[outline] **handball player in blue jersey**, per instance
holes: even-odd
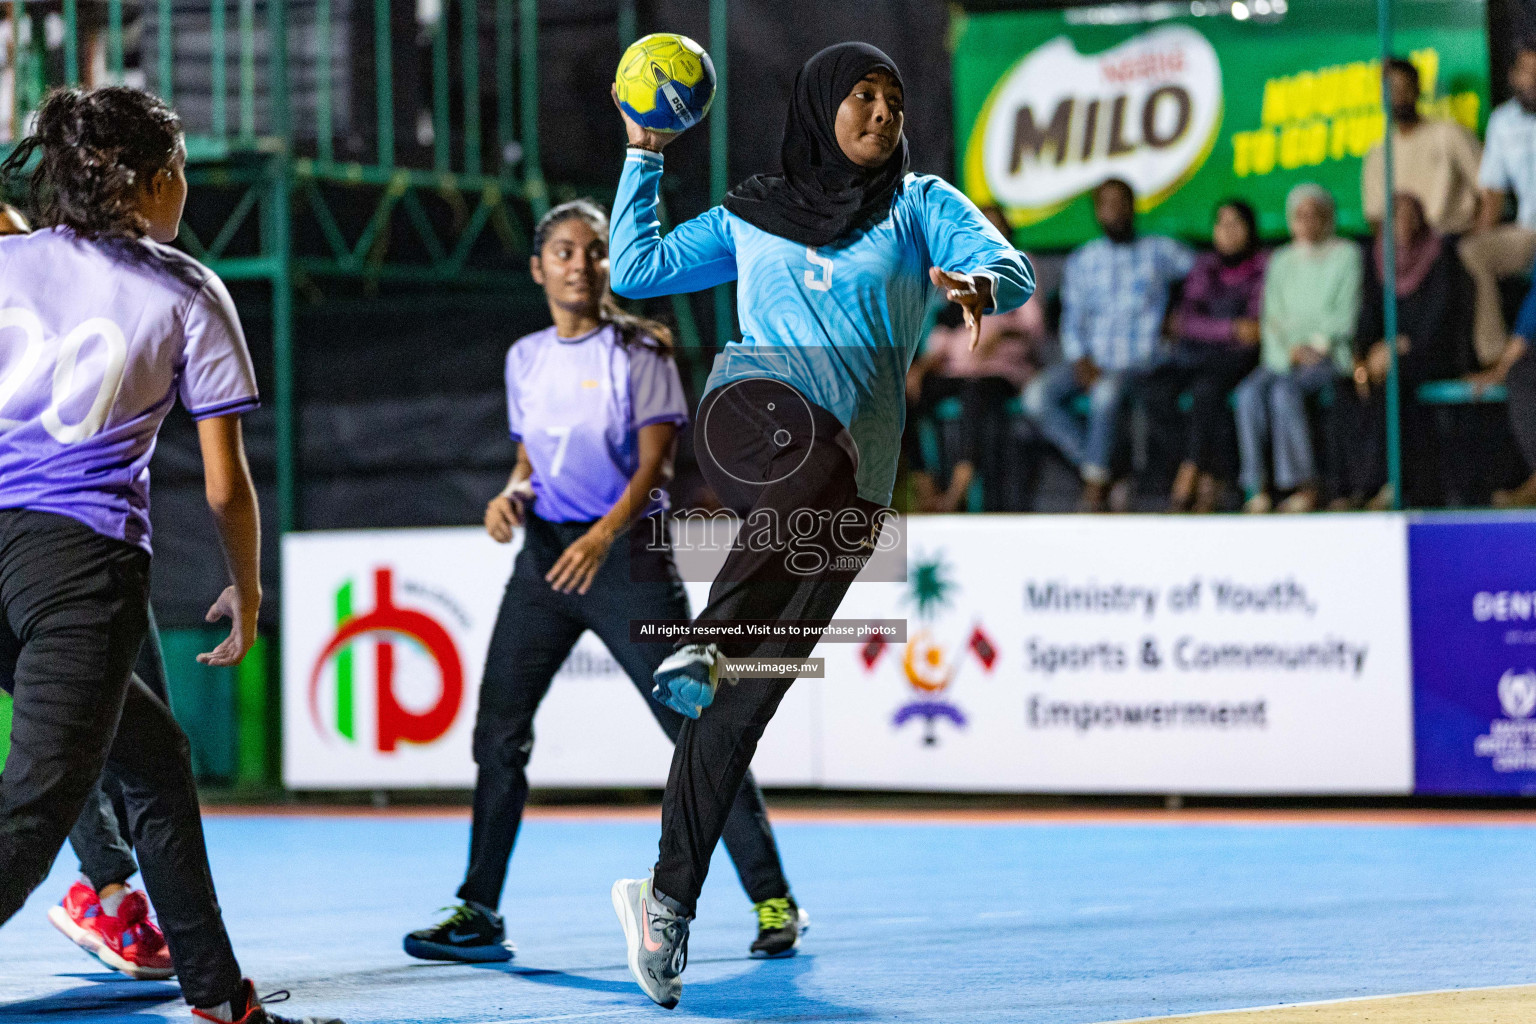
[[[473,744],[477,767],[469,862],[457,905],[441,923],[405,936],[405,952],[428,960],[495,961],[513,956],[498,908],[528,793],[526,769],[534,743],[533,718],[554,677],[585,630],[594,631],[633,681],[652,715],[674,742],[686,719],[652,697],[653,675],[671,645],[631,641],[631,619],[688,620],[687,595],[675,567],[666,516],[677,434],[689,415],[667,328],[623,313],[608,291],[608,216],[589,200],[576,200],[551,209],[535,228],[531,274],[545,291],[554,325],[513,342],[505,361],[509,424],[519,454],[507,488],[487,506],[485,525],[492,538],[506,544],[520,524],[525,537],[494,626],[482,681]],[[758,957],[793,954],[805,920],[789,891],[760,792],[748,772],[737,779],[724,825],[725,842],[756,913],[759,932],[749,951]]]
[[[166,244],[176,237],[187,192],[184,143],[177,115],[158,100],[133,88],[54,91],[38,111],[35,130],[5,162],[3,173],[19,173],[36,157],[31,190],[40,207],[40,231],[0,238],[0,685],[14,696],[10,750],[0,780],[0,925],[12,917],[45,876],[106,768],[120,782],[146,888],[154,901],[184,997],[198,1019],[253,1024],[287,1021],[266,1011],[234,958],[211,880],[187,740],[162,700],[132,671],[148,628],[147,602],[151,553],[148,467],[162,420],[178,398],[197,422],[209,499],[232,580],[208,614],[232,619],[231,635],[198,661],[223,667],[238,664],[255,639],[260,596],[258,511],[241,438],[240,414],[258,406],[254,373],[232,300],[216,275]]]
[[[904,379],[920,340],[926,305],[935,291],[962,306],[976,346],[982,314],[1022,306],[1034,289],[1033,269],[963,194],[934,176],[908,174],[901,77],[891,58],[867,44],[844,43],[813,55],[796,77],[781,150],[782,173],[751,177],[716,207],[662,236],[657,211],[663,147],[675,136],[645,130],[625,117],[629,145],[615,203],[611,251],[613,290],[637,298],[700,290],[736,280],[742,337],[719,353],[695,419],[695,447],[703,473],[724,504],[744,517],[743,536],[760,524],[770,528],[730,552],[695,623],[794,619],[812,627],[828,621],[875,545],[890,502],[905,414]],[[806,657],[816,644],[813,639],[748,639],[682,644],[655,673],[657,696],[690,718],[677,742],[664,799],[659,860],[649,878],[616,881],[611,895],[626,936],[630,971],[653,1001],[672,1008],[680,998],[689,924],[715,846],[760,738],[791,683],[751,677],[720,688],[721,658]],[[836,553],[836,559],[804,559],[807,548]]]

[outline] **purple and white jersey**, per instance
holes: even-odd
[[[150,241],[92,243],[62,227],[0,239],[0,508],[24,508],[69,516],[108,536],[150,549],[149,466],[160,424],[178,395],[196,419],[246,411],[259,406],[253,369],[232,300],[218,277],[183,253]]]
[[[638,428],[658,422],[687,423],[686,398],[675,362],[644,344],[622,345],[617,328],[610,324],[577,338],[560,339],[554,327],[523,337],[512,345],[505,360],[510,434],[514,441],[521,441],[533,469],[534,511],[544,520],[564,522],[597,520],[613,508],[639,465]],[[667,506],[664,499],[647,505],[646,514]]]

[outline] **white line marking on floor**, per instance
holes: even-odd
[[[1508,989],[1527,988],[1527,984],[1505,984],[1464,988],[1450,988],[1341,998],[1228,1009],[1117,1020],[1111,1024],[1145,1024],[1215,1016],[1223,1014],[1260,1013],[1316,1006],[1340,1005],[1365,1002],[1393,1000],[1435,995],[1486,992]]]
[[[484,1024],[542,1024],[549,1022],[614,1016],[622,1014],[631,1014],[635,1012],[635,1007],[628,1005],[607,1010],[550,1016],[510,1018],[501,1020],[484,1022]]]

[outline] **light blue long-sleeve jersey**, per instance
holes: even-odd
[[[907,175],[886,218],[829,246],[811,248],[762,230],[718,206],[662,235],[656,206],[663,165],[661,155],[631,148],[627,155],[615,202],[610,247],[612,289],[633,299],[702,290],[736,279],[742,337],[717,354],[706,391],[753,376],[781,379],[836,416],[848,429],[858,449],[858,495],[886,506],[890,503],[905,416],[905,376],[920,341],[926,307],[935,289],[928,276],[929,267],[990,278],[996,311],[1012,310],[1027,301],[1035,287],[1033,268],[957,189],[935,176]]]

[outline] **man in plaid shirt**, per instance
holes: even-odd
[[[1112,482],[1110,466],[1122,408],[1134,382],[1151,367],[1156,353],[1172,285],[1190,273],[1195,257],[1192,251],[1172,238],[1135,234],[1134,194],[1128,182],[1108,178],[1093,191],[1094,214],[1105,235],[1074,250],[1065,265],[1061,290],[1062,310],[1060,330],[1063,360],[1037,376],[1024,391],[1024,407],[1046,438],[1078,469],[1084,482],[1082,508],[1086,511],[1104,511]],[[1068,408],[1068,402],[1086,392],[1091,403],[1086,423]]]

